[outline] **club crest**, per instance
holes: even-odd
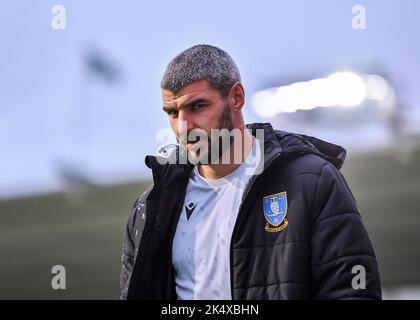
[[[277,232],[283,230],[287,226],[288,222],[286,218],[287,212],[287,191],[263,197],[263,210],[266,221],[265,230],[269,232]]]

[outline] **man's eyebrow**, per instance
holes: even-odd
[[[203,103],[207,103],[208,101],[207,99],[203,98],[198,98],[196,99],[195,99],[185,104],[185,107],[191,107],[197,104]]]
[[[187,103],[183,106],[180,108],[184,108],[184,107],[188,108],[193,106],[197,104],[204,103],[208,103],[208,100],[204,98],[199,98],[192,100]],[[163,106],[163,111],[165,111],[167,113],[171,111],[178,111],[178,108],[173,107],[169,107]]]
[[[167,107],[163,106],[163,111],[167,113],[169,113],[171,111],[177,111],[177,108],[169,107]]]

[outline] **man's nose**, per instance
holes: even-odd
[[[188,113],[183,110],[180,110],[178,114],[178,131],[179,133],[188,132],[193,129],[194,125],[192,120]]]

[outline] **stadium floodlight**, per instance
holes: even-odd
[[[332,104],[329,106],[356,106],[360,104],[366,97],[367,92],[366,85],[363,79],[358,75],[354,73],[348,72],[339,72],[331,75],[327,78],[328,82],[329,89],[329,93],[332,97]]]
[[[383,78],[377,75],[358,75],[357,73],[346,71],[334,73],[327,77],[308,81],[302,81],[283,86],[271,88],[256,92],[252,99],[252,104],[256,113],[262,117],[268,118],[280,113],[292,113],[298,110],[310,110],[319,107],[352,107],[360,105],[366,99],[372,99],[382,101],[386,99],[389,95],[391,88],[388,82]]]
[[[381,101],[385,100],[388,96],[391,90],[390,86],[387,81],[383,78],[377,75],[367,75],[365,79],[368,91],[368,98],[376,100]]]

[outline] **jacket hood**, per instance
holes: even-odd
[[[341,168],[344,162],[346,155],[346,150],[342,147],[311,136],[278,130],[273,129],[270,123],[254,123],[246,126],[252,133],[255,137],[257,129],[264,129],[265,150],[264,151],[266,160],[268,159],[272,153],[277,153],[281,152],[286,153],[303,153],[301,154],[309,153],[318,155],[332,163],[337,169]]]
[[[315,154],[327,160],[331,163],[338,169],[342,168],[346,155],[346,150],[342,147],[311,136],[278,130],[274,130],[270,123],[253,123],[245,126],[250,130],[252,134],[258,138],[257,130],[263,130],[264,134],[264,159],[267,161],[276,155],[283,153],[283,154],[308,153]],[[168,158],[157,156],[148,155],[145,159],[145,164],[152,169],[154,184],[161,182],[166,185],[179,180],[188,176],[190,171],[194,166],[190,163],[180,164],[181,152],[178,146]]]

